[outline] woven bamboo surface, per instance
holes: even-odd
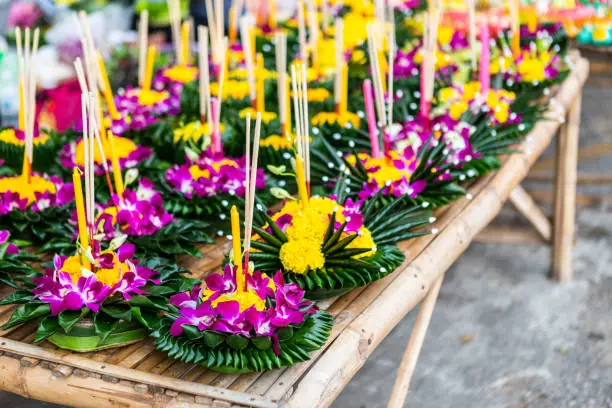
[[[499,171],[480,180],[470,187],[468,196],[440,210],[435,224],[436,234],[401,243],[400,247],[407,256],[406,262],[393,274],[364,288],[354,290],[342,297],[319,303],[319,307],[326,309],[336,317],[332,334],[324,349],[312,354],[312,360],[290,368],[243,375],[229,375],[219,374],[201,367],[176,361],[155,350],[152,340],[148,340],[120,348],[82,354],[61,350],[49,343],[34,344],[35,322],[0,333],[0,388],[32,398],[78,407],[237,407],[241,406],[272,407],[282,406],[295,407],[329,406],[381,341],[402,318],[419,303],[431,286],[469,245],[472,240],[496,215],[514,187],[526,176],[530,167],[549,144],[561,124],[555,120],[540,121],[521,148],[524,153],[510,156]],[[581,91],[588,74],[588,61],[574,57],[575,70],[558,89],[550,110],[550,117],[563,117]],[[218,269],[225,253],[231,249],[227,241],[202,248],[204,259],[187,258],[181,262],[198,277]],[[0,323],[7,322],[13,307],[0,307]],[[10,292],[6,288],[0,291],[2,297]]]

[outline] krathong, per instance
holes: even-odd
[[[7,229],[17,238],[40,243],[55,235],[67,235],[67,230],[65,225],[69,218],[69,212],[66,205],[73,200],[72,185],[64,183],[59,177],[42,174],[34,171],[35,122],[35,103],[34,94],[36,83],[32,58],[36,55],[39,33],[38,29],[34,30],[33,45],[30,51],[30,32],[27,28],[25,37],[26,41],[25,52],[26,56],[22,55],[21,31],[17,30],[19,53],[21,107],[20,116],[21,127],[25,129],[23,133],[24,139],[19,168],[20,174],[14,175],[14,170],[9,171],[9,175],[0,178],[0,224],[3,229]],[[9,151],[8,157],[14,160]]]
[[[260,206],[260,227],[254,229],[256,234],[251,245],[253,252],[249,255],[255,264],[255,268],[271,274],[280,269],[288,282],[296,283],[306,291],[306,297],[310,299],[323,299],[341,294],[352,288],[364,285],[387,275],[400,265],[404,258],[403,254],[392,244],[398,240],[428,233],[418,229],[431,221],[431,213],[420,206],[413,206],[408,210],[393,214],[391,211],[401,199],[381,210],[377,196],[368,201],[355,201],[346,198],[347,185],[345,178],[337,179],[332,197],[310,197],[309,190],[310,181],[309,134],[307,122],[303,120],[305,112],[298,110],[295,167],[299,201],[289,201],[276,213],[271,216]],[[299,69],[293,71],[294,83],[302,83],[301,89],[306,90],[304,77]],[[299,106],[307,105],[306,92],[300,92],[301,102]]]
[[[255,269],[249,261],[249,248],[254,210],[258,151],[255,149],[245,178],[247,194],[245,213],[246,221],[245,227],[244,256],[241,241],[239,217],[236,205],[231,210],[233,252],[230,261],[224,268],[223,273],[215,273],[206,278],[203,286],[197,285],[189,292],[177,294],[170,298],[170,304],[164,318],[160,323],[153,321],[150,326],[158,348],[171,356],[188,363],[200,364],[213,370],[225,373],[243,373],[290,366],[309,358],[308,353],[322,347],[331,332],[332,315],[317,309],[312,303],[304,300],[304,292],[297,284],[286,284],[280,271],[276,271],[272,278]],[[261,115],[257,116],[254,145],[258,145],[260,136]],[[246,143],[250,144],[249,136]]]

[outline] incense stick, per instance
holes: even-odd
[[[250,149],[251,139],[250,135],[251,121],[251,114],[247,112],[246,119],[246,135],[245,158],[245,177],[244,181],[245,185],[245,228],[244,245],[244,249],[245,255],[249,250],[249,246],[247,245],[248,229],[247,225],[248,225],[250,205],[250,167],[251,163],[250,156]]]
[[[305,24],[304,9],[304,5],[303,1],[299,0],[297,3],[298,23],[298,36],[299,42],[300,58],[301,62],[306,64],[308,60],[308,53],[306,39]]]
[[[228,37],[225,37],[223,42],[222,51],[222,62],[221,69],[219,77],[218,86],[218,92],[219,90],[218,99],[218,109],[216,113],[216,118],[217,123],[220,123],[220,117],[221,109],[223,98],[223,88],[226,72],[227,66],[225,62],[227,58],[228,48]]]
[[[384,100],[381,79],[381,74],[378,56],[379,54],[374,30],[374,26],[371,24],[367,26],[368,38],[368,47],[370,63],[373,78],[376,106],[378,117],[383,127],[386,127],[387,122],[384,107]]]
[[[286,40],[287,38],[285,33],[280,31],[275,33],[276,47],[276,60],[277,82],[278,99],[279,111],[279,115],[282,127],[286,127],[287,123],[287,107],[285,101],[286,96],[285,94],[286,86],[285,88],[286,76]],[[283,135],[287,129],[282,129],[282,133]]]
[[[245,234],[244,247],[246,255],[246,259],[248,264],[248,254],[250,249],[250,245],[252,233],[254,210],[254,204],[256,192],[257,171],[258,165],[258,159],[261,130],[261,114],[259,111],[256,118],[255,133],[253,144],[253,150],[250,168],[248,175],[249,176],[248,185],[249,185],[246,203],[245,214]],[[248,155],[246,156],[247,162],[249,161]]]
[[[140,14],[139,26],[138,33],[139,48],[138,71],[138,82],[140,87],[142,88],[143,83],[145,75],[145,66],[146,56],[148,41],[148,10],[143,10]]]
[[[310,194],[310,153],[309,120],[308,97],[307,74],[306,65],[302,65],[302,97],[303,115],[302,117],[304,134],[303,135],[305,157],[306,177],[308,192]]]
[[[343,35],[344,27],[343,19],[338,18],[335,23],[335,39],[334,37],[335,51],[336,67],[334,87],[334,100],[336,105],[336,109],[340,114],[339,108],[342,98],[342,71],[345,64],[344,51],[343,47],[344,43]]]
[[[210,131],[212,130],[211,105],[209,65],[208,43],[209,39],[207,27],[199,25],[198,28],[199,50],[199,82],[200,92],[200,116],[203,123],[205,117],[206,118]]]
[[[243,17],[240,22],[241,36],[242,44],[244,48],[247,73],[247,77],[249,86],[250,94],[250,98],[253,105],[256,96],[255,82],[254,69],[254,60],[253,51],[251,45],[250,31],[251,27],[247,19]]]
[[[388,73],[387,88],[388,93],[387,120],[387,126],[391,126],[393,122],[394,88],[394,65],[396,49],[395,35],[394,12],[393,6],[389,5],[390,20],[389,33]]]

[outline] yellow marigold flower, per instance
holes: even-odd
[[[324,266],[325,260],[320,246],[314,245],[312,241],[308,240],[291,240],[281,246],[280,253],[280,259],[285,269],[291,272],[303,274],[311,270],[321,269]]]
[[[247,70],[242,68],[243,69],[234,69],[229,73],[228,78],[233,79],[246,81],[248,77],[248,73]],[[264,69],[260,71],[256,69],[255,75],[259,77],[259,76],[263,76],[264,80],[271,79],[276,79],[276,72],[270,70]]]
[[[448,102],[456,99],[459,95],[459,93],[457,89],[451,87],[447,87],[442,89],[438,92],[438,98],[440,102],[440,103],[444,104],[448,103]]]
[[[161,102],[169,97],[169,93],[166,91],[144,90],[140,89],[135,89],[130,92],[130,95],[136,95],[138,98],[138,102],[142,105],[148,106],[152,106],[156,104]]]
[[[358,237],[351,242],[346,248],[370,248],[373,250],[353,257],[355,258],[364,258],[373,255],[376,251],[376,245],[373,239],[371,232],[365,227],[361,227],[358,233]]]
[[[309,102],[323,102],[327,99],[331,98],[332,96],[330,92],[327,89],[323,88],[309,88],[308,91],[307,97]],[[293,97],[293,91],[291,91],[291,97]]]
[[[264,124],[267,124],[278,117],[277,113],[271,112],[261,112],[261,119]],[[244,109],[239,112],[239,116],[241,119],[245,119],[248,113],[250,113],[252,119],[256,118],[257,112],[256,110],[251,107],[249,107]]]
[[[16,132],[14,128],[7,128],[0,131],[0,141],[3,142],[19,146],[25,146],[25,140],[21,140],[17,137]],[[35,136],[33,140],[33,143],[35,146],[46,143],[50,137],[47,133],[39,131]]]
[[[358,157],[362,160],[365,160],[364,165],[365,169],[372,168],[379,168],[374,172],[370,172],[368,173],[370,181],[375,180],[379,187],[383,187],[387,181],[399,181],[404,177],[408,180],[410,180],[411,174],[408,170],[401,170],[396,167],[393,161],[400,159],[400,158],[396,151],[391,151],[390,157],[374,158],[365,153],[360,153]],[[353,154],[346,159],[351,164],[355,165],[355,158]]]
[[[449,114],[453,120],[458,120],[468,108],[468,104],[466,102],[460,101],[461,102],[456,102],[451,105],[449,110]]]
[[[344,48],[352,49],[364,42],[367,37],[367,31],[366,26],[370,21],[362,15],[356,12],[349,12],[344,17]]]
[[[508,104],[507,104],[503,102],[499,102],[498,104],[494,106],[494,115],[497,121],[502,124],[506,122],[507,121],[509,117],[510,111]]]
[[[480,82],[474,81],[465,84],[464,86],[462,100],[466,102],[468,102],[474,99],[476,95],[476,94],[480,92],[481,86]]]
[[[351,61],[355,63],[362,62],[366,61],[365,60],[365,53],[364,51],[359,49],[355,49],[351,54]]]
[[[543,62],[537,59],[532,59],[527,57],[518,64],[518,71],[524,81],[531,82],[537,81],[541,81],[545,79],[545,66]]]
[[[348,111],[343,114],[339,115],[334,112],[320,112],[314,116],[311,120],[312,125],[315,126],[332,125],[336,123],[343,127],[350,122],[354,128],[359,128],[360,124],[360,117],[354,113]]]
[[[293,142],[287,138],[277,135],[272,135],[260,141],[260,147],[272,147],[275,151],[284,150],[288,150],[292,148]]]
[[[30,182],[28,183],[25,177],[21,175],[17,176],[0,178],[0,192],[5,192],[10,191],[14,193],[18,193],[22,199],[27,198],[28,200],[28,204],[32,204],[36,199],[35,193],[42,193],[49,192],[53,194],[56,192],[56,186],[51,181],[47,180],[42,177],[34,175],[30,175]]]
[[[228,99],[228,98],[240,100],[247,98],[250,94],[250,89],[248,83],[244,81],[228,80],[224,83],[223,90],[223,99]],[[213,96],[218,96],[219,90],[219,86],[217,82],[210,83],[210,91]]]
[[[114,141],[115,151],[118,157],[118,159],[125,158],[131,153],[137,149],[137,145],[131,140],[127,138],[115,136]],[[75,159],[77,164],[84,167],[84,143],[82,139],[76,146],[76,155]],[[102,142],[104,153],[107,160],[111,158],[110,150],[110,146],[107,138],[103,138]],[[102,159],[99,147],[97,143],[94,143],[94,159],[95,163],[100,164],[102,163]]]
[[[193,164],[189,170],[194,180],[201,178],[209,179],[210,173],[208,169],[200,169],[199,165]],[[229,158],[224,158],[224,159],[210,163],[214,170],[219,172],[220,168],[225,165],[230,166],[237,168],[238,167],[237,163],[233,160]]]
[[[177,143],[180,141],[187,141],[192,140],[195,142],[199,142],[203,137],[206,141],[206,145],[210,144],[210,139],[211,129],[209,129],[208,122],[203,123],[203,124],[199,121],[193,121],[182,126],[174,130],[174,142]],[[221,122],[220,127],[221,132],[223,132],[225,125]]]
[[[167,69],[163,72],[164,76],[165,76],[176,82],[184,84],[191,82],[195,80],[198,74],[198,69],[197,67],[182,65],[176,65]]]

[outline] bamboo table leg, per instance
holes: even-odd
[[[572,279],[572,250],[575,232],[576,194],[576,181],[578,149],[578,140],[580,120],[582,94],[579,94],[569,110],[567,120],[559,134],[557,148],[557,159],[554,212],[554,229],[551,273],[553,278],[561,282],[566,282]]]
[[[432,315],[433,311],[444,276],[441,276],[433,285],[423,300],[418,314],[407,346],[401,361],[396,379],[387,408],[402,408],[409,389],[410,383],[416,364]]]

